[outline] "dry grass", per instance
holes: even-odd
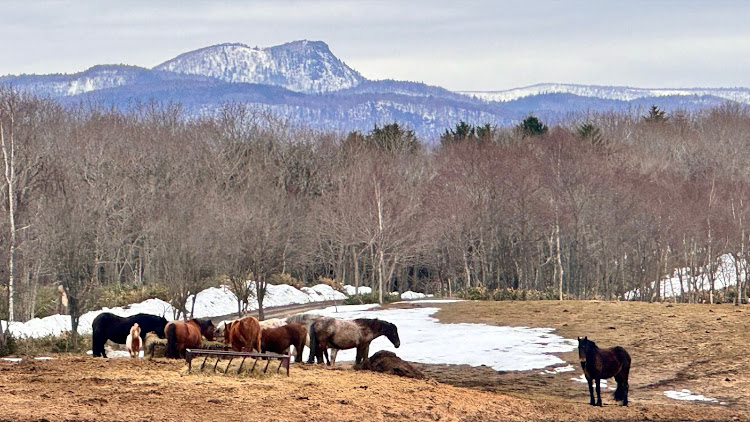
[[[351,369],[350,363],[339,364],[334,368],[293,363],[290,378],[283,374],[231,376],[210,371],[187,373],[184,361],[109,359],[59,354],[52,362],[27,359],[20,363],[0,362],[0,383],[3,393],[0,420],[130,421],[153,420],[197,421],[283,420],[304,421],[395,420],[667,420],[750,419],[745,403],[749,385],[744,370],[750,362],[742,351],[749,321],[744,307],[596,302],[545,302],[469,302],[443,305],[438,317],[444,322],[481,322],[500,325],[552,327],[567,338],[585,334],[603,346],[619,344],[627,348],[633,358],[630,407],[615,406],[610,398],[602,409],[589,406],[585,385],[570,381],[578,372],[540,375],[538,371],[499,373],[486,367],[423,365],[419,368],[434,379],[416,380]],[[675,401],[664,396],[663,390],[684,388],[724,401],[727,405]],[[571,352],[561,357],[575,364],[576,356]]]

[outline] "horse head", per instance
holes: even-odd
[[[208,341],[213,341],[215,337],[215,332],[216,328],[213,323],[209,318],[205,320],[196,320],[200,328],[201,335],[205,336]]]
[[[582,338],[578,337],[578,344],[579,358],[580,362],[585,363],[586,359],[587,352],[596,346],[594,342],[587,339],[587,336]]]
[[[386,336],[396,348],[400,347],[400,341],[396,325],[386,321],[381,321],[383,329],[383,332]]]
[[[224,322],[223,327],[223,332],[224,342],[226,345],[230,345],[230,337],[231,323]]]

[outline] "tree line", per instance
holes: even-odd
[[[638,288],[637,300],[659,300],[659,286],[651,283],[676,270],[684,279],[680,301],[713,301],[718,294],[739,300],[748,296],[745,278],[729,292],[700,292],[687,276],[713,270],[719,256],[729,252],[744,263],[750,206],[750,112],[736,103],[695,113],[677,112],[667,115],[656,107],[643,113],[603,113],[574,116],[564,123],[549,126],[532,116],[512,128],[460,121],[446,130],[438,143],[429,144],[395,122],[365,132],[337,133],[300,128],[244,104],[226,103],[212,116],[187,116],[178,103],[141,103],[126,112],[88,104],[67,106],[5,88],[0,91],[0,126],[3,166],[0,271],[7,298],[0,306],[3,319],[25,320],[35,316],[35,295],[39,286],[58,283],[65,288],[73,321],[87,309],[92,294],[101,284],[166,285],[171,304],[184,316],[189,315],[185,300],[217,277],[230,286],[238,298],[238,312],[249,299],[262,302],[266,284],[287,280],[310,285],[323,278],[384,291],[412,289],[445,295],[512,290],[541,292],[552,298],[619,298]]]

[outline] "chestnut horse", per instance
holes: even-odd
[[[261,329],[258,320],[254,317],[246,317],[239,320],[234,321],[230,323],[225,323],[224,332],[224,343],[234,351],[245,352],[252,352],[254,349],[261,353]]]
[[[631,359],[628,353],[624,348],[617,346],[612,348],[600,349],[594,342],[587,339],[587,337],[582,338],[578,337],[578,343],[579,357],[584,374],[587,380],[590,396],[590,405],[595,406],[602,406],[600,390],[600,380],[613,377],[617,383],[617,387],[614,393],[615,400],[622,401],[623,406],[628,406],[628,401],[627,397],[628,391],[628,377],[631,364]],[[592,381],[595,381],[596,385],[597,400],[595,402]]]
[[[201,345],[202,336],[204,336],[209,340],[213,340],[214,336],[215,328],[211,320],[207,319],[206,320],[192,319],[186,322],[184,321],[172,321],[168,323],[165,328],[165,333],[167,340],[167,348],[165,356],[169,358],[175,358],[184,357],[185,349],[190,348],[199,348]]]
[[[131,328],[129,334],[126,339],[126,345],[129,352],[132,358],[137,358],[142,347],[143,341],[140,336],[141,330],[138,323],[135,323]]]
[[[352,320],[343,320],[327,317],[316,320],[311,327],[311,347],[319,363],[322,363],[324,350],[329,347],[341,350],[355,348],[357,349],[355,365],[368,360],[370,343],[376,338],[382,335],[386,336],[397,349],[400,345],[397,327],[393,324],[384,320],[363,318]]]
[[[295,362],[301,362],[304,347],[307,337],[307,328],[301,324],[293,323],[288,323],[281,326],[270,328],[261,329],[261,347],[263,352],[271,352],[283,354],[293,345],[296,351]]]

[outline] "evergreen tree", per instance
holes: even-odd
[[[543,135],[548,132],[548,126],[541,122],[537,117],[531,115],[524,119],[522,123],[517,126],[521,133],[523,138],[534,136],[539,136]]]
[[[665,110],[660,110],[658,106],[653,105],[649,110],[648,115],[644,116],[644,120],[651,123],[662,123],[666,122],[669,118],[665,116]]]
[[[604,145],[604,139],[599,129],[592,124],[587,122],[578,127],[577,132],[578,136],[583,140],[589,141],[592,145],[599,146]]]
[[[385,124],[382,128],[376,124],[374,128],[365,138],[368,146],[379,149],[392,152],[404,152],[413,153],[419,150],[420,144],[413,130],[401,128],[398,123]]]
[[[491,141],[496,129],[488,123],[481,126],[477,126],[471,125],[462,120],[456,125],[455,130],[451,129],[446,129],[440,140],[442,145],[461,142],[467,140]]]

